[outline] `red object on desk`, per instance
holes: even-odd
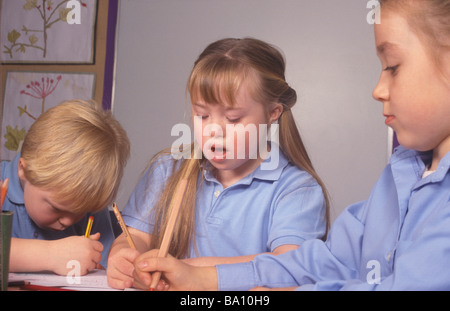
[[[73,291],[75,290],[61,288],[59,287],[54,287],[38,285],[28,284],[26,284],[20,287],[20,288],[24,290],[37,291]]]

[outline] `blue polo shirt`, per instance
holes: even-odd
[[[107,208],[95,214],[87,214],[77,223],[69,227],[62,231],[45,230],[37,226],[29,216],[25,207],[24,200],[24,192],[20,184],[18,173],[18,162],[21,154],[18,154],[13,161],[3,161],[1,170],[2,180],[9,178],[9,189],[2,210],[14,212],[12,230],[12,237],[16,238],[29,239],[54,240],[76,235],[84,235],[85,233],[89,216],[94,216],[94,222],[91,232],[92,234],[100,232],[101,236],[99,240],[103,245],[104,249],[102,253],[102,260],[100,264],[106,268],[107,260],[109,249],[114,239],[109,213]]]
[[[217,266],[219,290],[246,290],[256,286],[279,287],[299,286],[298,290],[450,290],[450,209],[450,152],[441,160],[436,171],[427,177],[422,178],[427,163],[431,162],[431,154],[418,152],[399,147],[393,155],[367,200],[350,206],[336,219],[325,242],[316,239],[307,241],[298,249],[278,256],[262,255],[258,256],[251,262],[241,264]]]
[[[248,255],[272,251],[279,246],[287,244],[301,245],[305,240],[324,236],[326,229],[324,199],[322,189],[310,174],[289,163],[281,151],[277,162],[270,170],[272,154],[254,171],[236,183],[225,189],[213,175],[209,164],[203,174],[199,173],[199,189],[197,189],[195,233],[197,253],[191,244],[190,257],[217,256],[226,257]],[[130,198],[123,211],[123,217],[127,225],[147,233],[152,233],[154,224],[152,210],[162,191],[165,183],[172,172],[174,162],[171,156],[167,155],[160,158],[146,171]]]

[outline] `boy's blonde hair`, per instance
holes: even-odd
[[[267,117],[272,104],[279,104],[283,105],[283,111],[279,119],[279,136],[280,148],[291,163],[311,174],[322,188],[324,196],[325,222],[329,228],[329,202],[327,190],[323,182],[315,171],[304,146],[291,111],[297,100],[296,92],[288,84],[285,79],[285,61],[283,56],[277,48],[263,41],[252,38],[237,39],[233,38],[227,38],[211,43],[200,55],[195,63],[187,84],[187,89],[194,104],[199,98],[210,104],[220,104],[227,103],[234,104],[237,91],[244,81],[252,81],[250,85],[252,98],[263,104]],[[152,236],[152,249],[160,246],[170,213],[168,210],[180,179],[188,174],[188,184],[170,249],[169,253],[176,257],[181,258],[188,256],[191,243],[195,243],[194,235],[195,221],[195,212],[198,172],[204,168],[205,157],[196,160],[193,154],[196,147],[193,143],[190,149],[192,153],[190,159],[182,160],[178,168],[169,179],[161,197],[155,207],[156,224]]]
[[[35,186],[47,191],[51,191],[54,195],[53,199],[60,204],[68,204],[74,213],[96,212],[106,207],[115,198],[129,154],[130,147],[128,138],[126,133],[118,121],[114,119],[110,111],[105,111],[95,103],[78,100],[70,100],[62,103],[46,111],[33,123],[27,134],[22,147],[21,154],[24,164],[24,171],[26,179]]]

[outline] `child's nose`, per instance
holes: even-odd
[[[207,124],[204,130],[204,134],[211,137],[224,137],[225,135],[225,126],[222,124],[216,122],[212,122],[212,123]]]
[[[383,75],[381,75],[377,84],[374,89],[372,93],[373,98],[378,101],[383,102],[388,100],[389,98],[389,91],[386,83],[382,76]]]
[[[67,216],[63,216],[58,219],[58,221],[62,226],[67,227],[68,227],[74,224],[75,223],[75,219],[73,217]]]

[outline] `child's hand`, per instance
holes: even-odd
[[[164,280],[161,280],[155,290],[217,290],[217,273],[215,267],[195,267],[187,264],[170,256],[165,258],[160,258],[156,257],[158,253],[156,249],[145,253],[135,259],[135,269],[134,273],[135,279],[135,287],[139,287],[149,289],[151,282],[151,277],[150,272],[159,271],[163,273]]]
[[[152,277],[150,273],[141,268],[146,267],[146,263],[142,263],[142,260],[146,258],[152,258],[157,256],[159,250],[151,250],[138,257],[135,261],[135,265],[139,266],[134,269],[134,287],[138,288],[143,289],[149,290],[152,281]],[[168,290],[169,286],[161,277],[155,290]]]
[[[131,248],[123,248],[108,257],[107,272],[107,278],[109,286],[118,289],[123,289],[128,288],[133,286],[134,261],[140,254],[138,251]]]
[[[54,273],[61,275],[66,275],[73,267],[71,266],[67,267],[68,262],[74,260],[78,261],[80,265],[80,275],[84,275],[96,268],[102,259],[101,253],[103,250],[103,245],[98,240],[100,237],[100,233],[96,233],[87,238],[83,236],[73,236],[53,241],[51,244],[50,259],[53,260],[51,266]]]

